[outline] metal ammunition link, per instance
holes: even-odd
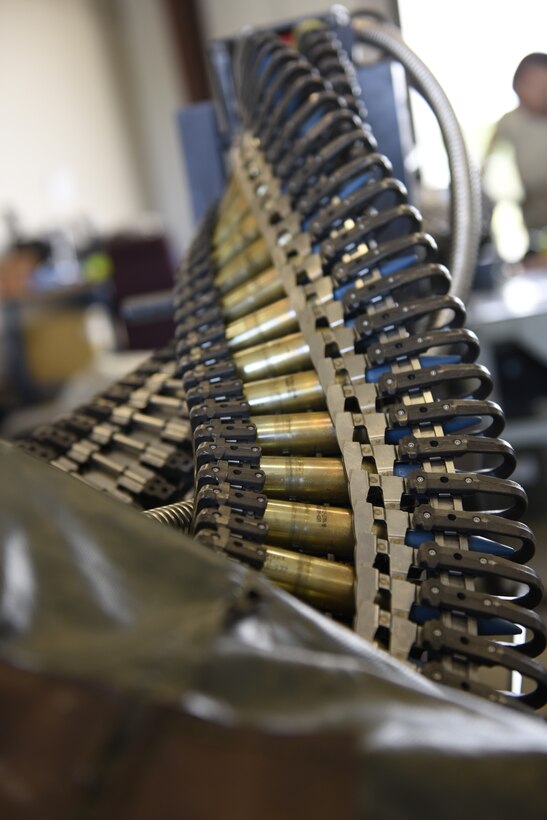
[[[198,539],[257,568],[262,566],[265,554],[262,545],[266,538],[268,529],[262,518],[267,499],[261,491],[265,477],[260,468],[260,448],[256,443],[256,427],[247,421],[248,409],[241,380],[234,378],[238,374],[226,336],[220,292],[228,289],[232,277],[239,283],[269,262],[253,215],[241,202],[249,243],[234,239],[242,219],[228,220],[220,208],[216,220],[207,217],[181,268],[175,287],[175,314],[177,322],[177,354],[194,433],[194,454],[196,466],[195,505],[192,530]],[[249,470],[254,475],[255,487],[258,480],[259,494],[249,492],[245,480]],[[202,441],[201,429],[209,427],[207,441]],[[230,412],[231,406],[243,411],[243,424],[240,411],[235,415]],[[202,291],[205,268],[208,288]],[[213,424],[217,420],[222,423],[220,427]]]
[[[40,426],[16,443],[31,455],[36,456],[131,505],[143,508],[159,506],[184,497],[193,484],[193,460],[191,454],[190,427],[182,385],[176,377],[174,344],[165,349],[158,351],[117,383],[108,387],[88,404],[51,424]]]

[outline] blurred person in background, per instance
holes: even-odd
[[[528,257],[540,254],[546,260],[547,248],[547,53],[530,53],[521,60],[514,74],[513,87],[520,102],[515,109],[503,115],[497,124],[488,150],[485,170],[488,175],[488,162],[497,152],[510,151],[520,179],[520,190],[517,195],[522,213],[523,222],[528,234]],[[493,199],[503,198],[493,192]]]

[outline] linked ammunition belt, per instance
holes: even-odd
[[[41,425],[16,443],[29,454],[40,458],[130,505],[142,510],[158,507],[183,499],[193,486],[193,463],[190,430],[183,393],[176,371],[173,345],[156,353],[134,371],[71,414],[51,424]]]
[[[245,129],[232,148],[232,177],[222,201],[205,218],[180,269],[175,288],[176,346],[157,354],[131,376],[70,417],[36,431],[20,445],[141,509],[163,507],[149,514],[182,529],[190,528],[197,539],[264,572],[276,583],[435,680],[505,703],[537,708],[547,700],[547,674],[534,659],[546,646],[545,626],[533,610],[543,596],[539,577],[526,564],[535,552],[533,532],[518,520],[527,508],[524,490],[509,478],[516,462],[511,446],[497,437],[505,425],[500,407],[488,400],[491,384],[488,372],[475,362],[480,348],[475,335],[464,329],[465,307],[449,293],[450,273],[436,261],[435,243],[422,229],[420,213],[408,203],[404,185],[392,178],[389,161],[379,154],[364,115],[351,67],[333,36],[323,27],[302,28],[295,49],[268,32],[249,36],[242,43],[234,65]],[[515,675],[522,676],[522,689],[514,687]]]

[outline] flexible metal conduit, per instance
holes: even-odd
[[[451,292],[465,301],[469,295],[476,266],[480,236],[481,214],[480,183],[478,172],[471,162],[462,132],[450,102],[434,76],[423,62],[402,39],[399,30],[393,25],[358,11],[352,18],[352,27],[357,40],[381,49],[400,62],[404,67],[414,86],[429,104],[439,123],[448,158],[452,190],[451,213],[451,245],[449,265],[453,278]]]

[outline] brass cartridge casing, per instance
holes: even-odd
[[[239,253],[226,265],[218,272],[215,280],[215,284],[219,292],[223,294],[236,287],[271,265],[271,258],[265,241],[261,236]]]
[[[245,211],[250,210],[250,204],[247,198],[243,193],[239,185],[230,185],[227,189],[218,206],[214,231],[221,229],[226,224],[233,221],[236,215],[240,215]]]
[[[233,360],[243,381],[249,381],[283,375],[312,368],[311,358],[309,354],[309,347],[301,333],[294,333],[280,339],[253,346],[234,353]]]
[[[260,236],[260,230],[254,214],[247,210],[236,223],[231,231],[225,235],[221,241],[215,242],[216,246],[212,252],[212,257],[216,264],[219,268],[225,265],[237,254],[246,248]]]
[[[277,546],[297,548],[323,556],[331,554],[344,560],[353,560],[354,548],[353,517],[350,510],[342,508],[272,499],[268,499],[264,519],[268,526],[268,542]]]
[[[282,337],[294,332],[298,329],[298,322],[295,311],[291,308],[287,297],[243,317],[227,324],[225,331],[226,339],[229,347],[235,351],[254,345]]]
[[[234,207],[226,209],[225,213],[219,215],[216,225],[213,232],[213,246],[219,246],[230,237],[238,235],[239,224],[251,213],[250,206],[243,202],[238,200]]]
[[[237,319],[255,311],[280,299],[284,296],[284,288],[276,268],[268,268],[252,279],[221,297],[221,303],[224,317],[227,322]]]
[[[349,500],[347,481],[342,458],[275,456],[262,455],[260,465],[265,474],[264,491],[269,498],[279,498],[307,502],[327,502],[347,507]]]
[[[247,200],[243,193],[239,184],[235,177],[232,177],[219,204],[217,214],[217,225],[220,225],[235,212],[239,211],[243,208],[248,206]]]
[[[315,371],[305,371],[305,372],[247,383],[244,387],[244,395],[250,406],[253,414],[325,409],[325,396]]]
[[[238,186],[228,196],[228,190],[220,202],[217,210],[213,236],[215,232],[222,228],[227,224],[234,221],[235,217],[239,216],[240,218],[251,210],[250,203],[246,196]]]
[[[224,203],[227,201],[229,202],[233,196],[234,196],[241,190],[239,181],[236,175],[232,174],[229,179],[227,183],[226,188],[223,195],[220,203],[219,208],[222,209]]]
[[[325,456],[340,454],[335,429],[328,412],[310,412],[308,413],[291,413],[276,415],[253,416],[250,420],[255,424],[257,431],[257,442],[261,446],[263,454],[287,454],[310,455],[318,453]]]
[[[302,600],[323,610],[340,614],[351,615],[355,611],[354,594],[354,573],[351,567],[323,559],[308,556],[271,546],[266,546],[266,558],[263,569],[264,573],[273,581]]]

